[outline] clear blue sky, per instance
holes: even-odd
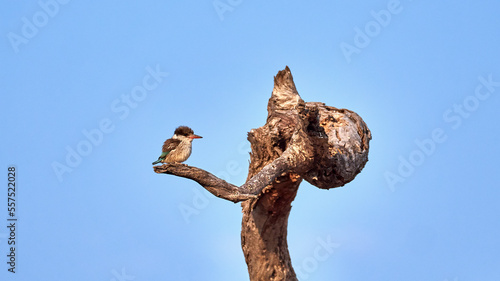
[[[244,183],[249,165],[247,132],[264,124],[275,73],[289,65],[301,98],[355,111],[363,117],[373,134],[368,165],[354,181],[339,189],[320,190],[306,183],[301,185],[289,219],[288,245],[299,280],[368,280],[443,281],[500,280],[499,172],[500,42],[499,1],[285,1],[208,0],[204,1],[38,1],[2,1],[0,29],[1,159],[3,186],[0,190],[0,279],[29,281],[208,280],[249,280],[240,244],[241,207],[213,196],[190,180],[154,173],[150,164],[159,156],[162,144],[178,125],[188,125],[205,138],[194,142],[193,153],[187,164],[203,168],[238,185]],[[16,166],[16,274],[8,273],[7,168]]]

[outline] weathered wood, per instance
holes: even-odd
[[[356,175],[360,173],[368,160],[369,142],[371,139],[371,133],[367,126],[359,115],[347,109],[338,109],[334,107],[327,106],[322,103],[317,103],[307,102],[306,107],[309,120],[309,128],[308,133],[311,138],[312,145],[314,149],[314,163],[312,168],[301,176],[311,184],[319,188],[326,189],[342,186],[354,179]]]
[[[290,71],[287,66],[285,70],[279,71],[274,80],[274,89],[268,103],[268,116],[265,126],[249,131],[248,136],[251,146],[249,171],[246,183],[239,188],[201,169],[181,164],[167,164],[155,167],[155,172],[176,175],[194,180],[216,196],[234,202],[242,202],[243,215],[241,237],[242,247],[251,281],[288,280],[297,280],[288,251],[287,239],[287,225],[292,203],[302,179],[319,188],[327,189],[341,186],[351,181],[363,168],[368,160],[369,142],[372,134],[360,116],[350,110],[333,108],[322,103],[309,102],[305,103],[298,94]]]
[[[171,163],[169,164],[165,164],[161,166],[155,166],[153,170],[157,173],[161,173],[170,174],[194,180],[202,186],[208,191],[217,197],[231,201],[235,203],[257,197],[249,192],[242,192],[245,188],[240,188],[223,180],[204,170],[183,164],[175,163]]]

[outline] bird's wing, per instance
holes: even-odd
[[[180,140],[176,139],[169,139],[165,141],[163,146],[162,148],[162,152],[167,154],[176,148],[181,142]]]

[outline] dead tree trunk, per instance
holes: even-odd
[[[242,202],[243,214],[241,238],[242,247],[251,281],[286,280],[298,280],[292,266],[287,243],[287,225],[292,203],[302,179],[319,188],[326,189],[342,186],[352,180],[361,171],[368,160],[369,142],[372,135],[363,120],[354,112],[327,106],[322,103],[304,103],[296,89],[288,66],[276,75],[273,92],[268,104],[268,116],[266,124],[259,128],[251,130],[248,135],[252,150],[248,177],[246,183],[240,187],[228,183],[201,169],[180,164],[168,164],[154,167],[155,172],[176,175],[194,180],[216,196],[234,202]]]

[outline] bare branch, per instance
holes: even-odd
[[[211,193],[217,197],[231,201],[235,203],[251,199],[257,198],[265,187],[273,183],[276,178],[295,169],[295,164],[299,161],[291,161],[292,157],[287,149],[284,154],[273,161],[273,162],[267,165],[253,177],[240,187],[227,182],[202,169],[182,164],[171,163],[160,166],[154,166],[154,172],[161,173],[170,174],[194,180]]]
[[[169,164],[165,164],[161,166],[155,166],[153,170],[157,173],[161,173],[170,174],[190,179],[195,181],[205,188],[208,191],[217,197],[231,201],[235,203],[257,197],[254,195],[241,193],[238,187],[225,181],[202,169],[183,164],[171,163]]]

